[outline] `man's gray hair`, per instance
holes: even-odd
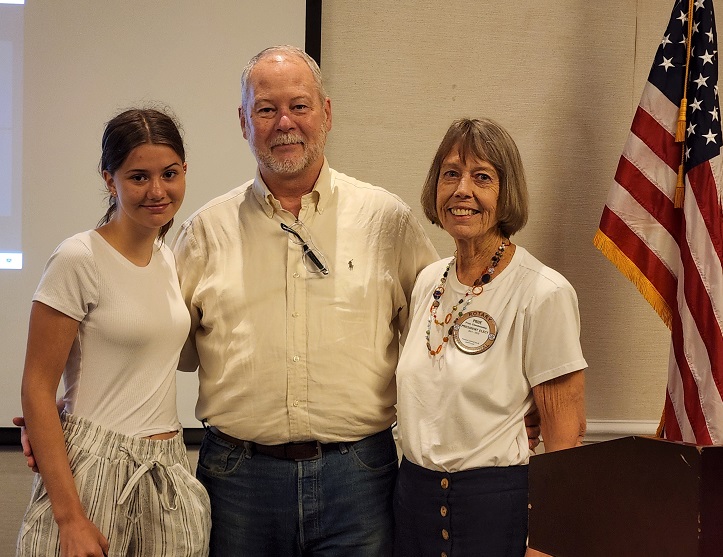
[[[295,56],[303,60],[307,65],[311,71],[315,81],[316,89],[322,104],[326,101],[327,95],[323,85],[322,75],[319,67],[315,60],[302,49],[291,45],[278,45],[266,48],[250,59],[248,63],[243,70],[241,76],[241,103],[244,114],[247,114],[247,105],[249,101],[249,86],[248,79],[251,72],[257,63],[263,59],[278,54],[282,54],[290,56]]]

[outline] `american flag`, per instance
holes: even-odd
[[[718,74],[717,40],[712,0],[696,0],[692,3],[692,19],[689,19],[689,0],[677,0],[660,44],[631,127],[594,241],[595,245],[633,282],[671,330],[672,335],[663,426],[663,437],[704,445],[723,444],[723,240],[721,130],[717,80]],[[689,23],[692,34],[687,83],[687,103],[684,142],[675,142],[680,106],[684,94]],[[684,185],[682,208],[676,208],[674,202],[680,163]]]

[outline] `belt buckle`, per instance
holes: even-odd
[[[293,459],[297,462],[304,461],[318,460],[322,455],[322,447],[320,441],[315,441],[315,453],[309,456],[297,458]]]

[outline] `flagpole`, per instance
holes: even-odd
[[[692,36],[693,22],[693,15],[694,0],[689,0],[688,19],[688,26],[686,46],[686,53],[685,76],[683,81],[684,87],[683,94],[680,105],[675,141],[685,143],[687,103],[687,95]],[[674,207],[679,209],[683,207],[684,199],[685,178],[684,177],[685,145],[681,151],[681,161],[678,171],[674,200]]]

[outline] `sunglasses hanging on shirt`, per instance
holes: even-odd
[[[302,250],[302,260],[307,270],[312,273],[319,273],[323,275],[329,275],[329,270],[326,263],[326,258],[311,240],[308,232],[301,221],[296,221],[291,227],[282,222],[280,225],[283,231],[286,232],[294,243],[301,246]]]

